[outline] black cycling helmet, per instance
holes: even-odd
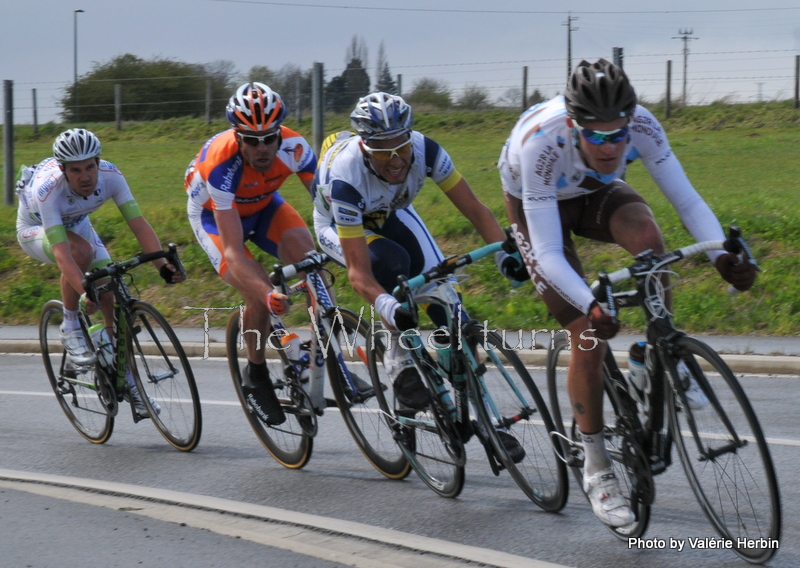
[[[622,68],[602,58],[595,63],[591,64],[585,60],[581,61],[573,71],[564,94],[567,112],[570,118],[578,122],[587,121],[611,122],[620,118],[631,116],[637,104],[636,93]]]

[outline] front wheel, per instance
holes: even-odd
[[[506,347],[500,335],[491,331],[485,338],[482,330],[471,329],[466,334],[467,345],[474,346],[481,345],[485,351],[486,362],[480,367],[481,374],[471,374],[472,386],[472,396],[480,420],[497,456],[522,490],[533,502],[546,511],[555,512],[563,508],[567,501],[568,487],[566,467],[560,455],[561,446],[550,437],[555,428],[549,412],[530,375],[516,353]],[[516,463],[510,458],[500,436],[511,436],[521,447],[524,455],[516,458]]]
[[[411,466],[394,439],[392,430],[382,413],[378,397],[374,394],[366,396],[359,392],[355,384],[370,384],[367,354],[369,347],[369,325],[352,311],[341,309],[341,320],[334,319],[334,339],[338,344],[340,352],[339,356],[330,348],[325,356],[326,366],[333,394],[346,425],[358,447],[373,467],[388,478],[397,480],[405,478],[411,472]],[[379,343],[377,356],[382,359],[382,344]],[[382,391],[385,384],[379,387]]]
[[[310,399],[294,390],[296,386],[285,379],[284,370],[290,365],[283,350],[275,350],[279,358],[267,359],[267,364],[270,376],[286,417],[286,421],[279,425],[268,425],[261,420],[246,399],[242,390],[242,368],[247,365],[247,357],[240,331],[240,311],[234,311],[228,322],[226,332],[226,348],[229,367],[235,390],[250,426],[264,447],[277,462],[289,469],[300,469],[310,461],[313,448],[313,437],[310,432],[309,424],[316,425],[316,419],[309,405],[303,404]],[[300,414],[310,414],[313,416],[304,416]]]
[[[677,344],[676,358],[665,356],[665,367],[671,376],[686,381],[676,367],[680,360],[711,402],[701,409],[690,408],[680,385],[676,385],[669,399],[669,413],[673,434],[686,475],[704,512],[718,533],[733,544],[733,551],[749,562],[760,564],[769,560],[775,552],[781,529],[781,506],[778,485],[771,456],[758,420],[747,397],[735,376],[715,351],[695,338],[683,337]]]
[[[72,425],[88,441],[98,444],[106,442],[112,434],[114,425],[113,410],[108,407],[116,404],[115,394],[96,363],[90,366],[76,366],[70,362],[60,341],[60,327],[63,321],[63,303],[52,299],[42,309],[39,324],[39,337],[44,366],[52,388],[63,411]],[[105,403],[103,393],[107,396]]]
[[[605,393],[603,407],[605,443],[612,460],[613,469],[623,492],[637,520],[625,527],[607,527],[618,539],[639,538],[644,534],[649,523],[652,495],[652,477],[640,444],[632,435],[631,430],[637,427],[638,417],[622,412],[623,403],[610,375],[612,371],[604,364],[603,379]],[[570,358],[570,340],[560,333],[556,338],[547,358],[547,379],[552,417],[566,459],[572,470],[579,487],[583,492],[583,473],[584,457],[578,430],[567,389],[567,369]],[[632,428],[630,423],[621,417],[624,413],[634,423]]]
[[[457,497],[463,488],[465,477],[465,448],[449,413],[441,404],[438,397],[432,397],[431,405],[420,411],[398,408],[391,381],[383,366],[383,355],[387,348],[383,348],[384,335],[388,341],[398,340],[379,330],[370,331],[370,341],[375,341],[381,348],[368,350],[369,369],[376,395],[384,419],[411,466],[423,482],[438,495],[448,498]],[[433,393],[431,382],[437,378],[436,364],[425,350],[421,348],[411,351],[418,372],[425,373],[425,384]]]
[[[146,302],[137,301],[131,306],[130,339],[130,367],[143,402],[155,426],[166,440],[175,448],[182,451],[191,451],[199,443],[202,427],[202,416],[199,396],[191,367],[180,342],[169,324],[157,309]]]

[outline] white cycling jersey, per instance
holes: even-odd
[[[18,233],[34,227],[43,227],[51,246],[67,240],[65,231],[78,225],[91,213],[97,210],[108,200],[113,200],[127,221],[141,215],[139,208],[123,175],[112,163],[100,159],[97,186],[93,194],[85,198],[72,191],[69,187],[66,177],[55,158],[48,158],[37,165],[28,169],[23,175],[22,182],[18,185],[19,205],[16,225]]]
[[[569,302],[585,313],[594,299],[586,283],[569,264],[564,254],[561,223],[558,211],[558,202],[588,194],[602,188],[623,175],[629,163],[639,158],[660,189],[677,211],[682,222],[697,241],[725,239],[724,232],[715,215],[691,184],[671,149],[661,124],[647,109],[638,104],[630,121],[630,135],[620,167],[612,174],[604,175],[591,170],[584,162],[574,143],[574,131],[566,123],[567,116],[563,95],[534,106],[522,114],[502,150],[498,165],[504,192],[522,201],[533,250],[528,253],[534,255],[542,275]],[[713,262],[722,251],[713,251],[708,254]]]
[[[324,154],[318,166],[313,190],[315,207],[314,218],[316,226],[335,224],[339,237],[347,238],[365,235],[365,229],[379,229],[392,212],[409,207],[429,177],[446,193],[462,179],[446,151],[435,142],[414,130],[412,136],[413,158],[407,178],[402,184],[391,185],[371,171],[360,147],[360,137],[341,135]]]

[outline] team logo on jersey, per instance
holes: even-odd
[[[40,202],[44,202],[47,198],[50,192],[56,183],[56,178],[52,176],[48,179],[42,183],[37,192],[37,197]]]
[[[21,240],[26,240],[36,235],[40,228],[41,227],[31,227],[20,232],[19,236]]]

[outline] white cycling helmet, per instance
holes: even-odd
[[[413,122],[413,113],[411,107],[399,96],[377,91],[360,99],[350,116],[351,124],[356,133],[365,141],[372,140],[382,140],[394,138],[411,131]]]
[[[263,132],[278,128],[285,118],[286,114],[286,108],[280,96],[266,85],[259,82],[242,84],[230,99],[226,109],[227,118],[232,127],[239,131]]]
[[[60,134],[56,139],[53,145],[53,155],[60,163],[82,161],[91,158],[95,158],[99,156],[101,152],[101,145],[99,139],[91,132],[85,129],[79,128],[68,130]]]

